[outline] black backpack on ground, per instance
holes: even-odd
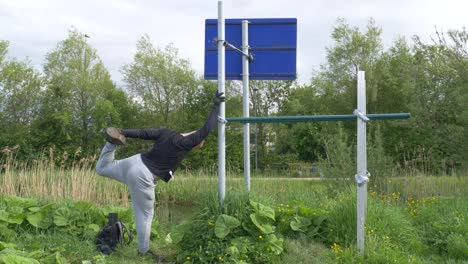
[[[123,245],[127,245],[133,240],[133,236],[129,230],[122,222],[118,221],[117,213],[109,213],[108,218],[108,222],[99,232],[96,239],[96,243],[98,250],[107,255],[114,251],[118,244]]]

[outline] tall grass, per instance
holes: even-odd
[[[15,148],[5,148],[2,150],[4,161],[0,165],[3,169],[0,173],[0,195],[6,195],[55,200],[67,199],[91,201],[101,204],[120,204],[128,207],[129,197],[127,187],[119,182],[99,176],[95,171],[96,156],[70,160],[67,155],[56,157],[52,148],[47,154],[36,160],[21,163],[15,160]],[[156,188],[157,204],[192,204],[206,196],[217,196],[218,180],[213,171],[208,173],[201,171],[190,173],[179,171],[174,181],[167,184],[160,181]],[[317,194],[324,191],[323,185],[313,181],[299,182],[294,180],[286,179],[279,181],[253,178],[251,188],[252,192],[260,195],[269,196],[278,201],[283,202],[294,200],[308,200],[312,203],[317,201]],[[240,174],[227,173],[227,191],[245,190],[243,178]]]
[[[101,204],[119,204],[127,207],[129,203],[129,194],[126,186],[116,181],[97,175],[95,171],[96,156],[85,158],[77,158],[76,152],[71,158],[67,155],[56,156],[52,148],[40,158],[27,162],[18,162],[15,157],[15,148],[9,148],[5,147],[2,151],[3,155],[0,164],[0,195],[9,195],[56,200],[67,199],[92,201]],[[331,181],[315,181],[290,178],[274,179],[264,178],[254,174],[251,180],[251,194],[269,198],[275,202],[282,203],[295,200],[306,201],[307,205],[312,206],[320,205],[325,196],[337,197],[344,190],[355,185],[353,177],[355,168],[354,162],[350,158],[351,153],[343,154],[350,149],[344,144],[330,142],[330,149],[335,148],[334,152],[329,152],[328,162],[321,172],[326,173],[325,179],[336,179]],[[384,194],[398,193],[403,199],[439,196],[451,196],[468,193],[468,176],[430,176],[422,174],[403,176],[390,174],[390,176],[382,172],[371,176],[369,186],[372,191]],[[157,204],[193,204],[207,196],[214,196],[217,200],[218,181],[215,167],[207,170],[190,172],[178,171],[175,180],[168,183],[160,182],[156,188]],[[227,192],[245,190],[243,177],[235,172],[227,171]],[[372,159],[378,160],[378,151],[373,154]],[[340,166],[333,165],[333,161],[340,161]],[[339,180],[348,176],[348,180]]]
[[[378,179],[370,183],[370,189],[380,193],[390,195],[397,192],[401,198],[406,199],[410,198],[415,199],[420,199],[426,197],[450,197],[468,195],[468,176],[438,176],[414,175],[413,176],[399,177]]]
[[[2,169],[0,173],[0,195],[6,195],[55,200],[67,199],[91,201],[103,204],[109,203],[120,204],[126,206],[128,205],[128,194],[126,186],[115,181],[101,177],[96,174],[94,165],[96,160],[96,156],[69,161],[67,153],[60,157],[56,157],[52,148],[47,152],[48,156],[44,155],[40,158],[32,161],[19,163],[15,157],[15,148],[10,148],[6,147],[1,151],[4,155],[4,162],[0,165]]]

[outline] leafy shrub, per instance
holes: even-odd
[[[244,193],[232,193],[224,200],[224,208],[220,210],[215,197],[204,202],[204,208],[192,218],[173,228],[166,238],[166,242],[176,245],[177,249],[177,261],[184,263],[211,263],[215,262],[238,263],[271,263],[278,260],[278,256],[283,253],[284,236],[294,237],[300,234],[309,238],[319,237],[323,230],[324,215],[322,210],[307,207],[297,201],[291,204],[281,204],[274,208],[254,200]]]
[[[424,243],[428,245],[430,250],[434,253],[443,255],[446,254],[450,257],[457,258],[468,258],[467,250],[468,232],[468,224],[466,220],[468,217],[468,210],[466,200],[461,198],[457,199],[447,198],[449,199],[430,198],[409,202],[410,211],[421,234]]]
[[[297,201],[290,204],[280,204],[277,208],[276,212],[277,216],[278,229],[280,233],[288,236],[295,237],[301,234],[305,234],[310,239],[319,238],[317,239],[322,239],[324,232],[324,225],[326,218],[325,211],[319,208],[310,208],[299,202]]]
[[[39,237],[43,237],[47,234],[51,234],[56,238],[68,239],[71,237],[77,238],[82,241],[94,241],[98,231],[107,221],[107,216],[109,212],[118,212],[120,219],[131,226],[133,226],[133,215],[131,210],[117,207],[112,207],[98,208],[94,204],[87,202],[73,202],[51,203],[43,202],[33,199],[17,197],[0,197],[0,263],[66,263],[68,262],[63,255],[67,246],[74,248],[76,245],[64,245],[57,247],[50,245],[30,245],[28,244],[20,246],[15,243],[20,236],[22,241],[33,241]]]
[[[230,206],[229,202],[226,202],[224,213],[216,213],[208,207],[201,211],[190,220],[174,227],[171,232],[166,236],[166,241],[170,243],[176,244],[179,249],[177,258],[179,262],[186,263],[211,263],[215,262],[238,263],[246,262],[251,263],[268,263],[283,251],[283,239],[278,236],[275,232],[275,213],[272,208],[246,198],[242,201],[236,201],[234,207]]]

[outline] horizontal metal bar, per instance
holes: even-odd
[[[274,51],[293,51],[297,50],[296,47],[290,46],[292,47],[256,47],[250,46],[249,49],[251,51],[259,52]],[[205,51],[210,52],[216,52],[217,50],[215,44],[216,46],[216,41],[212,42],[214,43],[212,48],[206,48]],[[235,49],[228,49],[227,52],[231,52],[236,50]]]
[[[248,53],[246,53],[242,50],[238,48],[232,44],[226,41],[224,41],[223,44],[226,47],[228,47],[237,52],[245,56],[251,61],[253,60],[253,58],[252,54]]]
[[[250,80],[296,80],[296,75],[294,74],[290,74],[286,73],[282,74],[280,73],[266,74],[250,73],[249,76],[250,76]],[[226,72],[225,75],[225,79],[228,80],[242,80],[242,75],[239,73],[230,73]],[[217,80],[217,73],[208,73],[203,76],[207,80]]]
[[[250,75],[262,77],[277,76],[279,77],[284,76],[289,76],[294,75],[296,74],[284,73],[250,73]],[[227,71],[226,76],[241,76],[241,73],[229,72],[228,73]],[[217,73],[207,73],[209,74],[205,74],[205,76],[210,77],[216,77],[217,75]]]
[[[347,121],[356,120],[357,116],[350,114],[352,115],[327,115],[305,116],[282,116],[260,117],[251,117],[247,118],[239,117],[225,118],[229,122],[252,123],[275,123],[298,122],[310,122],[333,121]],[[410,113],[390,113],[386,114],[367,114],[367,117],[372,120],[402,119],[406,119],[410,118]]]
[[[291,24],[296,25],[297,23],[297,19],[295,18],[277,18],[267,19],[263,18],[259,19],[245,18],[241,18],[237,19],[226,19],[225,21],[225,25],[241,25],[242,21],[244,20],[248,20],[249,24],[258,25],[264,25],[262,24],[271,25],[281,25],[286,24],[284,25]],[[215,26],[217,26],[217,19],[206,19],[205,22],[206,25]]]

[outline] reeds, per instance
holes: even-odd
[[[0,158],[0,195],[28,197],[52,200],[61,200],[66,199],[91,201],[98,204],[116,204],[124,206],[129,206],[129,193],[125,185],[116,181],[98,175],[95,171],[96,156],[82,158],[78,149],[71,157],[66,153],[57,157],[53,149],[49,149],[39,158],[34,160],[19,162],[15,157],[18,147],[6,147],[1,150],[3,154]],[[323,170],[324,173],[335,172],[338,177],[332,181],[327,177],[322,180],[317,180],[294,178],[262,178],[262,174],[252,174],[251,187],[251,194],[269,198],[278,203],[285,203],[296,200],[307,201],[310,206],[318,205],[325,196],[334,196],[338,194],[345,188],[354,187],[353,174],[349,175],[345,172],[335,171],[338,167],[330,165],[331,170]],[[391,194],[398,193],[403,199],[439,196],[451,196],[468,193],[468,176],[432,176],[423,174],[409,175],[380,173],[382,174],[372,174],[368,188],[381,194]],[[217,199],[218,181],[215,168],[209,168],[205,171],[177,171],[175,180],[167,184],[160,181],[156,189],[156,201],[157,205],[172,204],[181,204],[192,205],[206,198]],[[245,191],[245,186],[243,178],[238,172],[226,171],[226,192],[234,192]],[[347,180],[337,180],[350,178]]]
[[[0,195],[6,195],[37,198],[41,199],[56,200],[66,199],[91,201],[103,204],[118,204],[128,206],[128,192],[125,185],[97,175],[95,171],[96,156],[85,158],[78,158],[79,150],[75,153],[73,160],[69,160],[68,154],[66,153],[60,157],[55,157],[54,149],[50,148],[47,153],[39,158],[31,161],[17,162],[15,155],[15,151],[18,147],[4,147],[2,150],[3,156],[3,160],[0,164],[2,169],[0,172]]]

